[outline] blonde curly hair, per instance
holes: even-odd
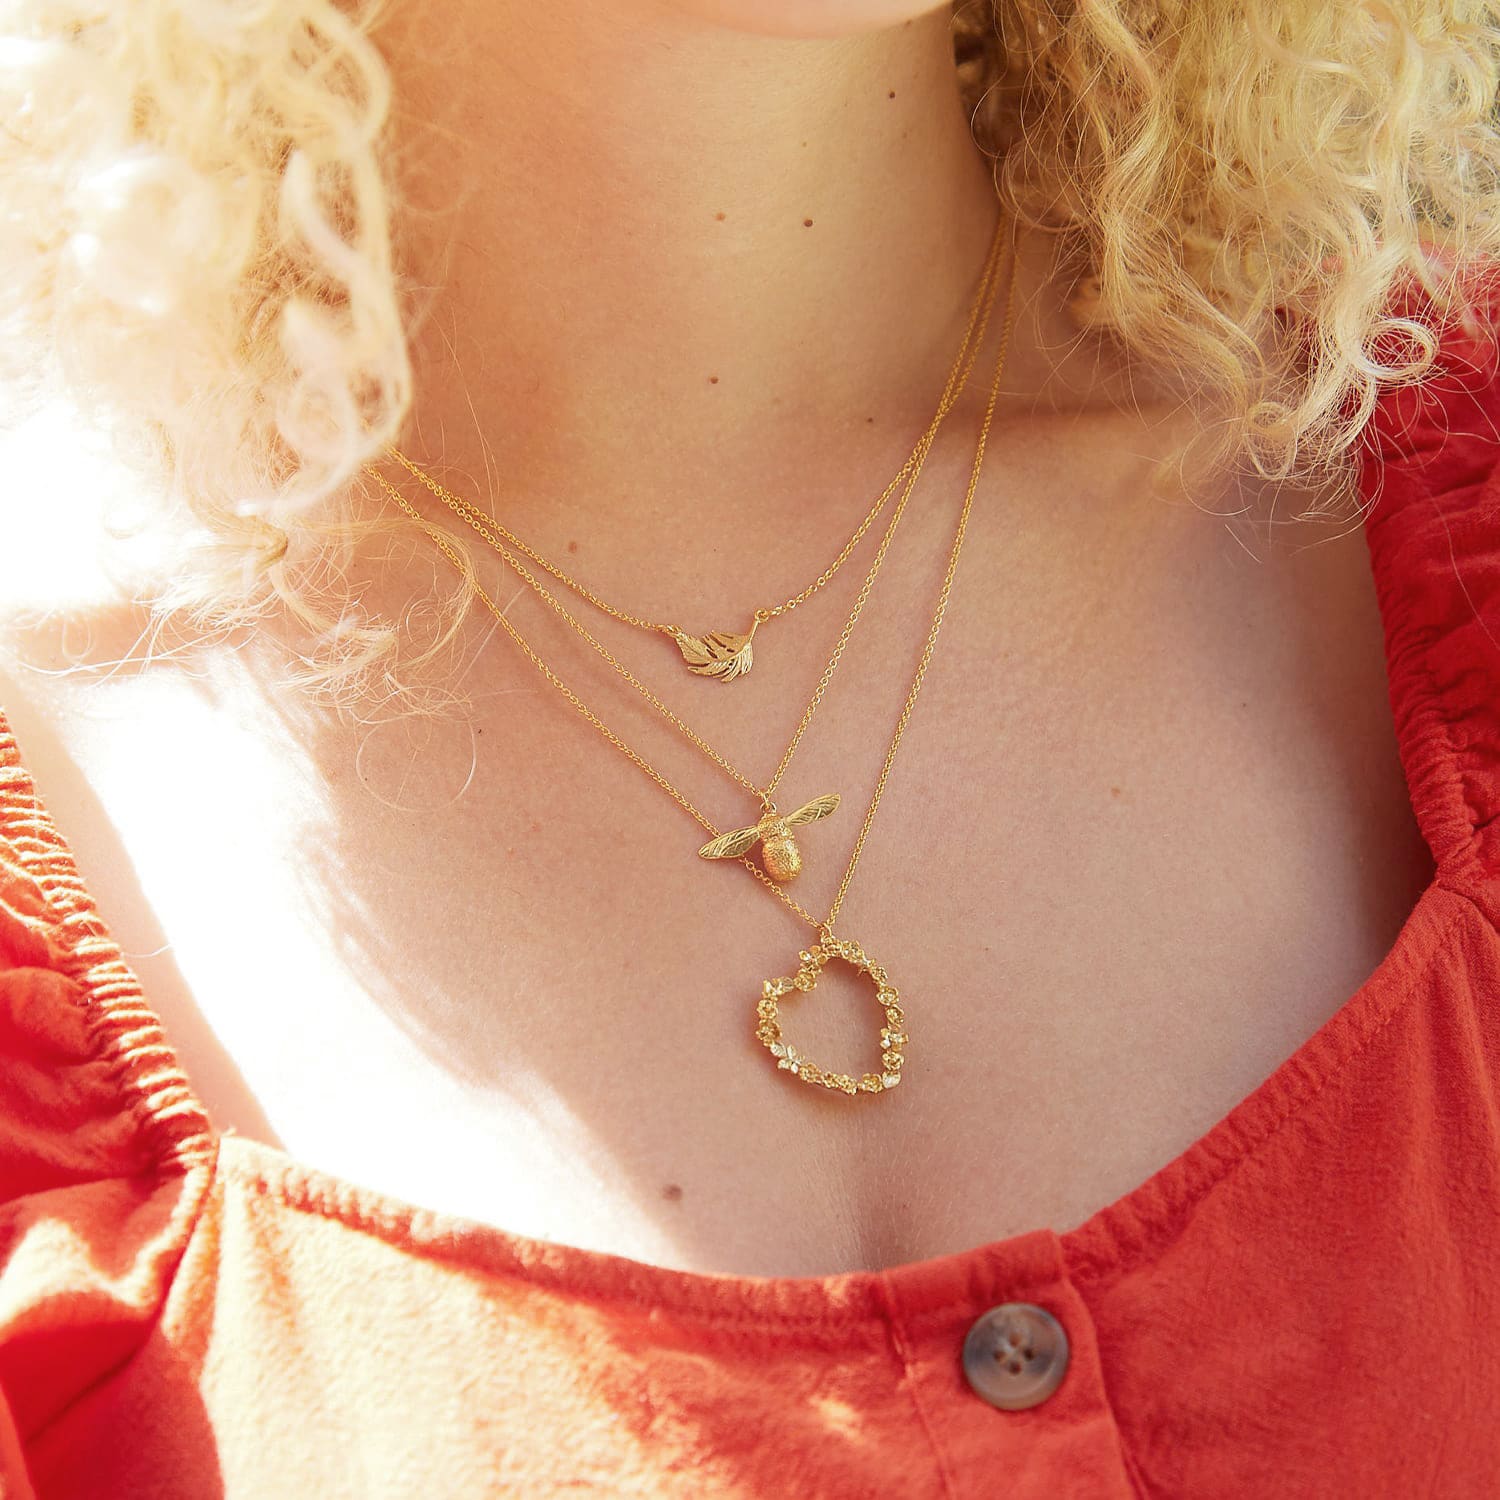
[[[392,254],[395,201],[387,69],[373,38],[384,0],[24,0],[0,26],[0,331],[8,417],[58,386],[165,479],[158,529],[176,551],[149,603],[155,617],[210,632],[285,613],[306,629],[295,680],[333,704],[424,705],[424,669],[441,661],[474,597],[458,578],[434,643],[414,653],[394,620],[361,616],[341,562],[368,529],[414,523],[360,514],[361,469],[397,437],[413,398],[402,293]],[[1180,0],[959,0],[953,17],[957,65],[980,145],[995,156],[997,191],[1017,221],[1053,233],[1081,324],[1156,365],[1179,370],[1222,418],[1212,428],[1218,462],[1247,461],[1268,477],[1296,477],[1348,467],[1380,387],[1421,378],[1432,366],[1441,323],[1476,312],[1475,286],[1500,238],[1500,27],[1486,0],[1241,0],[1231,7]],[[1424,294],[1420,313],[1399,315],[1393,294],[1413,284]],[[469,542],[441,530],[462,558]]]

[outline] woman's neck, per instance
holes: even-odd
[[[379,36],[395,75],[407,271],[432,292],[416,334],[418,432],[424,454],[473,466],[485,446],[514,484],[586,499],[589,515],[643,493],[691,489],[725,516],[746,497],[724,475],[768,482],[845,449],[855,427],[912,437],[926,421],[956,346],[998,210],[989,162],[973,142],[955,82],[948,7],[891,29],[835,40],[794,40],[737,33],[658,8],[577,0],[447,0],[443,6],[397,8]]]

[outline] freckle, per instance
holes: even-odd
[[[680,1201],[683,1196],[683,1190],[679,1184],[669,1183],[662,1188],[662,1196],[666,1199],[673,1202]]]
[[[726,218],[726,213],[723,211],[717,211],[714,218],[718,221],[724,221]]]
[[[1116,785],[1112,785],[1110,791],[1112,796],[1118,798],[1122,793],[1122,789]]]
[[[868,424],[873,424],[875,420],[873,416],[868,416],[866,420]]]
[[[810,218],[806,218],[803,222],[804,227],[812,227],[814,221]]]
[[[533,820],[530,827],[530,831],[533,833],[538,833],[542,831],[542,823],[538,820]]]
[[[579,544],[576,540],[570,540],[567,545],[567,550],[571,553],[577,553]]]

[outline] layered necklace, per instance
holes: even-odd
[[[929,665],[945,615],[980,476],[1013,322],[1014,254],[1012,250],[1003,329],[961,510],[926,638],[866,812],[827,915],[820,920],[784,888],[802,871],[802,853],[794,830],[825,818],[839,807],[839,793],[824,793],[782,812],[774,797],[844,655],[940,426],[961,395],[990,323],[1005,236],[1003,217],[996,226],[961,344],[930,425],[833,562],[808,586],[780,604],[754,609],[747,633],[712,631],[702,636],[619,609],[567,574],[481,508],[449,491],[394,447],[388,456],[440,498],[498,553],[515,574],[675,730],[760,804],[756,820],[723,832],[656,767],[609,726],[536,651],[476,581],[470,585],[510,638],[543,676],[601,736],[664,792],[710,836],[697,852],[705,860],[736,859],[816,933],[790,973],[764,980],[757,998],[754,1033],[781,1070],[803,1082],[845,1095],[880,1094],[899,1085],[910,1040],[904,1004],[887,971],[859,942],[836,934],[836,926]],[[753,635],[759,625],[789,613],[835,577],[899,489],[900,493],[859,593],[801,719],[769,780],[760,786],[705,741],[580,622],[522,559],[528,560],[598,610],[626,624],[673,637],[690,671],[728,683],[751,669]],[[879,1071],[833,1071],[803,1056],[784,1034],[780,1006],[787,997],[812,992],[825,966],[837,959],[870,980],[881,1018]],[[399,506],[429,534],[462,574],[469,570],[440,530],[430,525],[381,471],[373,467],[366,471]],[[759,862],[749,855],[759,845]]]

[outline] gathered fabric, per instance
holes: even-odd
[[[1040,1229],[934,1259],[825,1277],[765,1278],[684,1272],[534,1239],[392,1199],[214,1127],[45,806],[0,710],[0,1496],[5,1500],[311,1500],[560,1495],[932,1500],[1369,1500],[1373,1497],[1500,1495],[1500,439],[1500,373],[1489,345],[1455,326],[1444,333],[1439,374],[1381,395],[1360,461],[1368,546],[1384,625],[1389,687],[1407,786],[1437,871],[1378,969],[1328,1021],[1206,1134],[1139,1186],[1067,1232]],[[965,1371],[965,1336],[1002,1303],[1044,1309],[1067,1335],[1067,1368],[1054,1391],[1022,1410],[992,1405]]]

